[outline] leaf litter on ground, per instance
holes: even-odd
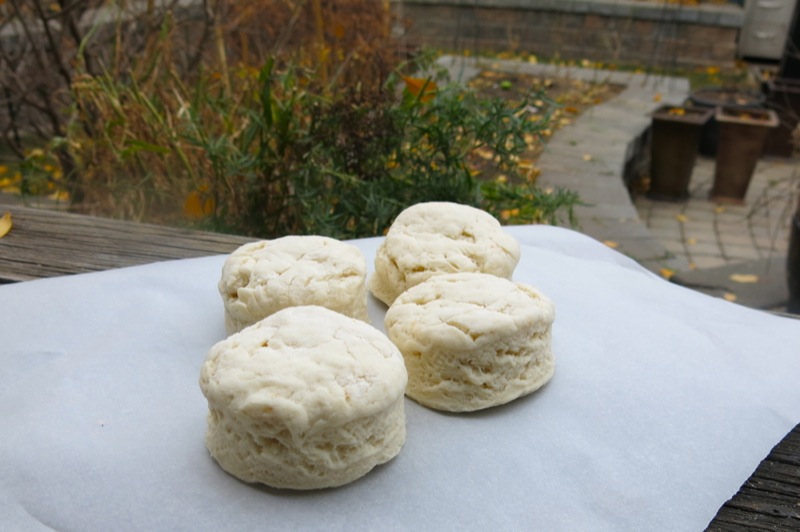
[[[527,95],[541,94],[541,98],[534,98],[531,105],[526,108],[532,121],[549,116],[548,127],[542,131],[541,136],[526,135],[525,141],[527,148],[520,158],[520,164],[530,168],[526,173],[531,181],[535,180],[539,173],[536,164],[544,149],[547,139],[556,131],[571,124],[575,119],[591,108],[607,101],[621,93],[625,86],[601,81],[593,82],[566,77],[546,76],[504,72],[496,70],[484,70],[469,82],[468,86],[483,97],[504,99],[512,103],[523,101]],[[498,177],[486,172],[494,155],[490,148],[480,148],[470,162],[477,175],[485,179],[492,179]],[[591,155],[576,152],[575,156],[587,161],[591,160]]]

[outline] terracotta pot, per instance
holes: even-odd
[[[652,122],[652,139],[650,176],[651,180],[648,197],[658,200],[681,201],[688,198],[688,187],[697,157],[701,128],[712,116],[714,110],[688,107],[670,106],[662,106],[651,114]]]
[[[770,110],[741,110],[718,108],[715,117],[720,125],[720,136],[716,159],[715,175],[710,197],[713,201],[743,204],[755,167],[763,152],[767,134],[780,123],[775,112]]]

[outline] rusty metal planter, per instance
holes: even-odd
[[[697,156],[701,130],[714,113],[712,109],[671,106],[662,106],[652,113],[652,140],[649,197],[656,200],[683,201],[689,197],[688,187]]]
[[[768,133],[779,125],[779,119],[773,110],[742,110],[718,108],[715,117],[720,125],[720,136],[716,159],[714,182],[709,196],[712,201],[742,204],[757,163],[764,151],[765,143]]]

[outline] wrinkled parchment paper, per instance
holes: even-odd
[[[554,380],[534,394],[502,407],[465,415],[439,414],[407,400],[407,441],[399,457],[352,484],[335,490],[292,492],[247,485],[224,473],[209,456],[203,444],[207,406],[198,386],[199,368],[210,346],[225,336],[222,304],[216,288],[224,256],[184,260],[0,287],[0,528],[7,530],[290,530],[701,530],[773,447],[800,419],[800,323],[697,294],[659,279],[620,254],[587,237],[568,230],[539,226],[508,228],[522,243],[522,258],[513,279],[533,284],[553,299],[557,308],[552,341],[557,364]],[[371,264],[379,238],[356,241]],[[382,329],[383,305],[370,301],[373,324]]]

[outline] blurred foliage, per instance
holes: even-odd
[[[142,3],[139,11],[107,3],[105,23],[73,24],[76,34],[31,35],[35,45],[61,73],[47,89],[59,99],[33,102],[21,95],[13,106],[22,118],[25,102],[51,121],[39,130],[46,140],[40,157],[30,158],[28,149],[18,146],[24,170],[23,193],[38,193],[62,185],[55,193],[71,199],[73,211],[159,223],[180,224],[263,237],[313,233],[345,238],[381,234],[403,207],[421,201],[448,200],[482,207],[510,224],[569,220],[574,193],[536,190],[534,173],[520,164],[519,151],[548,128],[549,115],[528,113],[528,100],[512,105],[427,76],[415,79],[410,73],[429,69],[431,56],[422,54],[409,59],[393,39],[390,4],[372,0],[302,1],[268,0],[221,1],[197,9],[180,7],[176,2]],[[97,2],[77,0],[66,9],[46,9],[36,0],[28,12],[18,0],[12,0],[14,21],[23,25],[31,17],[71,24],[85,19]],[[15,88],[42,82],[48,62],[37,62],[36,54],[21,57],[14,74]],[[473,163],[475,150],[491,154],[478,170]],[[506,183],[492,180],[498,171],[512,178]],[[58,170],[40,175],[34,166]],[[14,127],[3,131],[13,143]]]

